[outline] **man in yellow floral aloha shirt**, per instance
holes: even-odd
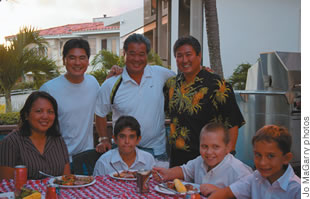
[[[199,137],[201,128],[206,124],[210,122],[222,122],[229,130],[231,138],[230,146],[231,151],[234,151],[238,135],[238,128],[242,126],[245,122],[236,102],[233,90],[231,86],[217,75],[206,70],[202,70],[201,61],[201,48],[198,40],[191,36],[178,39],[174,46],[174,54],[176,58],[177,65],[180,72],[176,77],[172,77],[167,80],[164,89],[166,103],[165,104],[166,111],[171,120],[169,141],[171,145],[170,167],[179,166],[195,158],[200,155],[199,150]]]

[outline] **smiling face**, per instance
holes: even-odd
[[[47,99],[43,98],[39,98],[35,101],[34,101],[31,108],[28,117],[27,115],[27,119],[31,128],[31,132],[40,133],[44,133],[53,125],[55,118],[55,113],[52,104]]]
[[[254,162],[257,169],[263,177],[267,179],[271,184],[275,181],[280,177],[282,176],[285,171],[285,170],[283,166],[288,164],[292,157],[292,153],[288,153],[284,155],[282,151],[279,148],[276,142],[272,141],[269,142],[265,141],[258,141],[254,143]]]
[[[114,135],[113,138],[118,146],[119,153],[122,155],[129,155],[135,153],[135,148],[138,144],[141,139],[141,135],[140,137],[137,137],[137,135],[136,131],[131,130],[131,129],[127,127],[123,129],[118,133],[116,137]]]
[[[67,72],[66,75],[65,75],[68,80],[73,83],[79,83],[83,81],[84,79],[84,74],[86,71],[89,64],[89,60],[85,50],[82,48],[73,48],[69,50],[68,53],[64,59],[63,57],[63,63],[66,67]]]
[[[125,53],[124,51],[125,55],[126,70],[128,71],[129,75],[142,75],[144,71],[144,69],[147,64],[147,49],[145,44],[143,43],[136,43],[132,42],[130,43],[129,43],[127,51]]]
[[[212,169],[218,165],[224,158],[228,153],[229,149],[229,148],[226,143],[225,145],[224,138],[224,130],[222,129],[216,129],[218,130],[207,132],[203,132],[200,139],[200,153],[204,161],[204,162],[208,167],[208,171]]]
[[[187,44],[185,44],[176,49],[176,53],[175,54],[176,58],[176,62],[179,70],[184,74],[186,78],[192,78],[196,76],[199,72],[201,69],[201,53],[200,53],[197,55],[194,49],[191,45]]]

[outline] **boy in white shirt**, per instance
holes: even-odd
[[[151,170],[155,163],[153,156],[149,153],[141,150],[136,147],[141,139],[141,135],[140,126],[138,122],[134,117],[130,116],[122,116],[115,122],[114,133],[113,138],[118,147],[109,151],[105,153],[100,157],[96,163],[94,170],[94,176],[103,175],[107,175],[116,171],[111,167],[111,163],[118,171],[125,170],[140,170],[142,169],[147,170]]]
[[[200,135],[200,153],[201,155],[193,160],[188,161],[186,164],[168,169],[162,168],[153,168],[153,175],[156,180],[160,180],[166,181],[176,179],[174,178],[182,179],[193,182],[197,184],[201,184],[200,189],[201,193],[207,195],[217,189],[225,187],[245,176],[251,174],[252,169],[246,165],[229,153],[229,147],[228,145],[230,140],[228,131],[223,124],[217,123],[209,123],[202,128]],[[157,174],[159,173],[162,178],[162,180]]]
[[[301,191],[300,178],[297,177],[289,163],[293,156],[290,151],[292,140],[291,136],[285,128],[274,125],[268,125],[258,130],[252,141],[254,153],[254,162],[257,169],[254,173],[239,180],[228,187],[219,190],[212,194],[208,199],[229,198],[233,198],[242,199],[246,198],[259,199],[263,198],[266,199],[301,199]]]

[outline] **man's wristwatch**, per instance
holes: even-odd
[[[106,136],[102,136],[104,137],[99,137],[98,140],[99,144],[101,141],[107,140],[110,140],[110,138]]]

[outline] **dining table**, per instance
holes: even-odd
[[[94,199],[111,198],[128,199],[132,198],[139,199],[159,199],[166,198],[164,199],[186,198],[186,195],[170,195],[159,192],[155,188],[159,183],[152,178],[149,181],[149,191],[146,193],[138,193],[136,189],[138,183],[134,180],[123,180],[115,179],[108,175],[102,176],[95,176],[95,183],[89,186],[83,187],[66,188],[60,187],[57,188],[58,198],[70,199],[74,199],[76,198],[81,199],[85,198],[86,199],[92,198]],[[40,180],[27,180],[27,183],[24,187],[39,191],[42,195],[42,198],[45,198],[46,191],[51,178],[47,178]],[[1,181],[0,189],[0,193],[7,192],[13,192],[15,188],[14,185],[14,180],[7,180],[5,179]],[[200,194],[200,199],[207,198],[201,195]]]

